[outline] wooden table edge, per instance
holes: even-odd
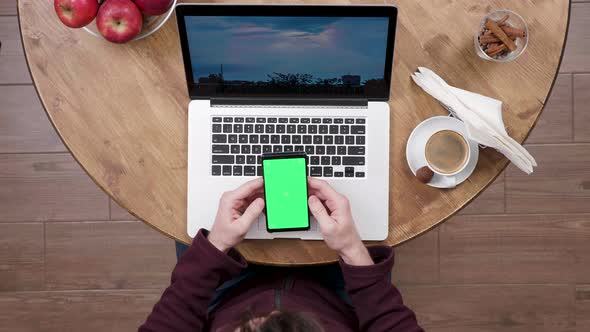
[[[27,69],[31,78],[32,84],[38,97],[41,102],[42,107],[52,126],[63,144],[76,162],[99,188],[111,199],[129,213],[140,221],[154,229],[160,233],[175,241],[187,245],[191,244],[176,238],[171,234],[161,229],[146,221],[137,215],[115,197],[101,184],[94,177],[79,160],[75,153],[71,150],[68,144],[55,124],[53,119],[50,113],[45,106],[45,102],[38,90],[34,75],[31,70],[22,32],[20,9],[21,0],[17,0],[16,4],[19,32]],[[437,222],[421,231],[398,242],[393,244],[381,244],[396,247],[406,242],[423,235],[428,232],[437,227],[455,215],[483,193],[506,169],[509,164],[508,160],[504,158],[502,168],[478,193],[468,200],[462,205]],[[562,46],[559,60],[554,74],[552,83],[542,104],[541,108],[537,114],[533,124],[520,143],[525,143],[529,136],[536,126],[545,108],[548,99],[552,92],[555,85],[564,56],[567,39],[569,33],[571,17],[572,0],[568,0],[568,7],[566,25],[566,30],[562,42]],[[305,266],[322,265],[335,263],[339,260],[328,260],[318,261],[311,263],[272,263],[256,260],[247,260],[251,263],[270,266]],[[375,244],[367,243],[368,246],[379,245]],[[109,208],[109,221],[110,219],[110,206]]]

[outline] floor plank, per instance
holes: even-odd
[[[65,289],[126,289],[149,288],[161,289],[169,284],[171,273],[176,261],[173,241],[140,222],[121,222],[47,223],[46,228],[46,286],[48,290]]]
[[[459,285],[455,286],[402,286],[401,290],[406,304],[416,312],[420,324],[426,331],[433,332],[531,332],[571,332],[575,331],[574,302],[574,286],[570,285]]]
[[[112,199],[109,200],[110,208],[110,219],[113,220],[138,220],[134,216],[130,214],[127,210],[120,206]]]
[[[395,264],[392,273],[392,279],[395,284],[416,284],[437,283],[439,267],[438,261],[439,257],[438,248],[439,228],[435,228],[422,235],[407,242],[395,248]]]
[[[16,0],[0,0],[0,15],[16,15],[17,13],[16,4]]]
[[[590,3],[575,3],[571,5],[571,10],[570,23],[568,33],[568,37],[560,70],[560,72],[590,72],[590,61],[587,60],[590,58],[590,34],[587,33],[590,29]]]
[[[101,332],[130,331],[137,330],[138,326],[143,323],[161,294],[161,290],[127,290],[123,291],[87,291],[0,293],[0,331],[23,332],[34,332],[38,331],[51,332],[72,331]]]
[[[585,221],[589,219],[590,215],[497,215],[493,216],[464,216],[456,217],[441,226],[440,235],[440,273],[441,283],[457,284],[480,283],[502,284],[507,283],[572,283],[576,281],[577,263],[578,257],[585,256],[587,252],[577,252],[576,241]],[[586,236],[585,241],[590,243],[590,236]]]
[[[585,332],[590,331],[590,285],[580,285],[576,287],[576,300],[575,304],[576,322],[576,332]]]
[[[32,82],[28,69],[24,56],[19,55],[15,56],[13,55],[8,55],[4,56],[0,54],[0,84],[31,84]]]
[[[42,223],[21,223],[17,224],[0,224],[0,292],[7,291],[42,290],[44,286],[44,232]]]
[[[511,165],[506,170],[506,209],[508,213],[581,213],[590,212],[590,166],[590,144],[561,144],[559,145],[527,145],[527,149],[535,158],[539,165],[532,175],[527,175]]]
[[[557,77],[549,99],[545,106],[540,118],[534,129],[526,142],[529,143],[548,143],[569,142],[573,142],[573,97],[572,92],[573,88],[572,83],[573,79],[571,74],[560,74]]]
[[[33,86],[0,86],[0,104],[2,108],[2,114],[0,117],[0,153],[11,153],[24,152],[28,153],[37,152],[67,152],[49,121],[43,109]]]
[[[504,172],[498,176],[495,181],[476,198],[459,212],[459,215],[484,214],[497,214],[505,212],[505,177]]]
[[[590,142],[590,74],[575,74],[574,79],[574,140],[580,142]]]
[[[24,53],[22,46],[17,17],[15,16],[0,16],[0,40],[2,44],[0,51],[0,55],[23,55]]]
[[[23,221],[68,220],[108,220],[108,198],[93,182],[69,154],[59,154],[30,154],[24,155],[14,154],[0,155],[0,222]]]

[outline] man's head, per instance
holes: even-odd
[[[324,330],[315,318],[308,314],[304,313],[274,311],[267,316],[255,317],[252,315],[245,316],[240,324],[235,331],[238,332],[324,332]]]

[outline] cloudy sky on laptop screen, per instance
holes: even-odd
[[[332,79],[333,84],[347,83],[361,85],[368,80],[383,80],[387,42],[388,18],[350,17],[291,17],[194,16],[185,18],[194,80],[196,84],[206,84],[220,77],[228,84],[232,82],[268,82],[273,73],[307,75],[309,82]]]

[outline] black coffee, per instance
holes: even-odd
[[[435,171],[445,174],[451,174],[456,172],[462,168],[467,163],[469,147],[467,142],[461,135],[454,131],[450,130],[443,130],[432,135],[426,143],[425,152],[426,159],[430,167]]]

